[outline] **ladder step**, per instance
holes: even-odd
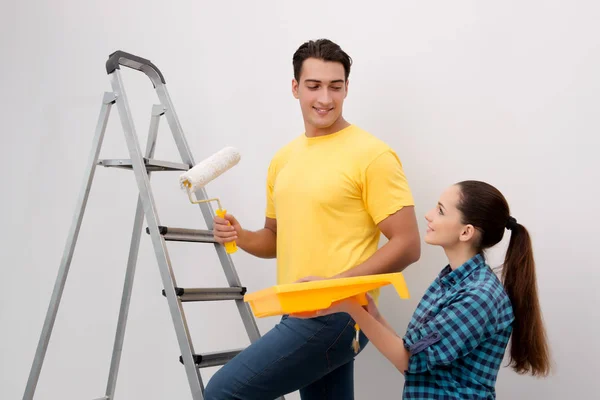
[[[244,349],[236,349],[238,350],[233,350],[221,352],[216,352],[199,355],[194,354],[193,356],[194,362],[197,368],[203,368],[215,366],[220,366],[225,364],[235,357],[239,353]],[[180,356],[179,359],[180,363],[184,364],[182,356]]]
[[[200,230],[184,228],[175,228],[163,226],[159,226],[159,233],[163,236],[166,241],[197,242],[208,243],[217,243],[214,239],[213,232],[212,230]],[[149,228],[146,228],[146,233],[150,234]]]
[[[144,163],[147,171],[155,172],[158,171],[186,171],[190,169],[189,165],[180,163],[143,158]],[[112,167],[126,169],[133,169],[131,159],[103,159],[98,161],[98,165],[106,167]]]
[[[177,295],[182,302],[209,301],[236,300],[243,300],[245,294],[247,289],[244,287],[209,288],[180,288],[176,287],[175,290]],[[161,295],[166,296],[164,288]]]

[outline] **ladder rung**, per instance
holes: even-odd
[[[201,301],[210,301],[233,300],[243,300],[245,294],[247,289],[244,287],[209,288],[180,288],[176,287],[175,292],[182,302]],[[164,289],[162,291],[163,296],[167,296]]]
[[[215,366],[220,366],[225,364],[232,359],[244,349],[239,349],[237,350],[233,350],[221,352],[217,352],[209,353],[198,355],[194,354],[193,357],[195,365],[199,368],[203,368]],[[179,359],[180,363],[184,364],[182,356],[180,356]]]
[[[147,171],[155,172],[158,171],[186,171],[191,168],[186,164],[143,158],[144,163]],[[106,167],[111,167],[127,169],[132,169],[132,164],[131,159],[104,159],[98,161],[98,165]]]
[[[200,230],[184,228],[174,228],[163,226],[159,226],[159,231],[166,241],[198,242],[209,243],[215,243],[213,232],[212,230]],[[150,233],[148,228],[146,228],[146,233]]]

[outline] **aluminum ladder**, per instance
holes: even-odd
[[[260,333],[250,309],[243,299],[246,289],[242,286],[231,258],[224,247],[213,240],[212,227],[214,212],[209,202],[198,204],[208,230],[198,230],[161,226],[150,184],[150,173],[160,171],[186,171],[196,164],[184,135],[183,130],[166,87],[166,81],[160,70],[148,60],[122,51],[116,51],[110,55],[106,63],[106,70],[113,90],[104,94],[91,151],[86,168],[83,186],[80,193],[58,273],[23,398],[27,400],[33,399],[67,277],[97,165],[133,170],[139,193],[111,362],[105,395],[98,400],[113,400],[123,345],[140,241],[145,216],[147,224],[146,233],[150,236],[158,264],[163,287],[162,293],[168,304],[181,354],[178,360],[183,364],[193,400],[204,400],[204,385],[199,368],[224,365],[243,349],[203,354],[195,354],[182,305],[183,302],[234,300],[251,343],[260,338]],[[229,287],[221,288],[202,288],[186,289],[177,286],[166,245],[166,241],[178,241],[212,243],[217,253]],[[160,103],[153,106],[145,154],[141,151],[123,82],[120,65],[145,73],[150,78]],[[116,103],[129,153],[130,159],[98,160],[111,109]],[[153,159],[159,124],[162,115],[166,118],[183,163],[167,162]],[[195,191],[196,198],[200,200],[208,198],[204,188]]]

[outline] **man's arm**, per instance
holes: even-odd
[[[380,248],[369,258],[364,262],[342,273],[331,278],[339,278],[370,275],[377,274],[399,272],[403,271],[406,267],[415,262],[420,258],[421,248],[418,227],[413,206],[405,206],[400,210],[381,221],[378,226],[382,233],[388,238],[388,242]]]
[[[257,257],[264,258],[276,258],[276,252],[277,228],[277,223],[276,219],[266,217],[264,228],[257,231],[250,231],[242,229],[237,241],[237,245],[245,251]]]
[[[227,214],[224,218],[214,217],[214,238],[219,243],[224,243],[232,241],[236,241],[237,246],[248,253],[261,258],[276,258],[277,223],[276,219],[266,217],[264,228],[257,231],[250,231],[242,228],[233,215]]]

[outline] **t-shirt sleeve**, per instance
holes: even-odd
[[[276,219],[276,213],[273,193],[274,191],[274,184],[276,175],[276,171],[275,160],[272,160],[268,168],[267,174],[266,187],[266,210],[265,214],[267,218]]]
[[[380,155],[368,165],[365,171],[363,186],[363,198],[367,210],[373,219],[375,224],[379,224],[384,219],[406,206],[414,206],[414,199],[403,169],[402,163],[397,155],[393,150],[389,149]]]
[[[466,292],[460,295],[453,301],[441,309],[437,315],[430,317],[424,316],[423,322],[416,328],[408,331],[403,339],[405,346],[411,353],[409,360],[408,373],[421,373],[436,367],[447,365],[471,352],[493,331],[496,316],[493,310],[494,301],[486,291]]]

